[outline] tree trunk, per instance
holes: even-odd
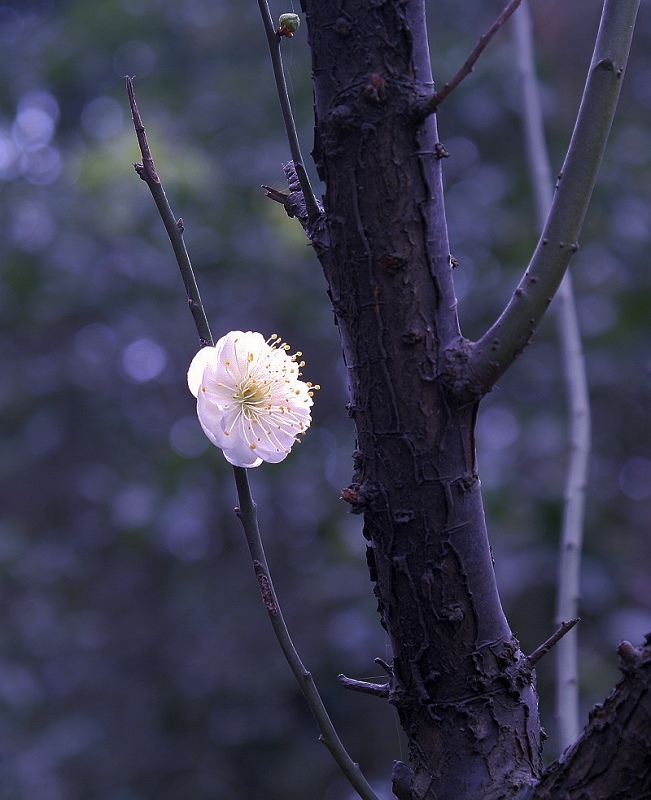
[[[399,798],[490,798],[508,795],[541,774],[540,728],[533,674],[505,619],[497,592],[475,461],[474,426],[480,394],[463,371],[465,347],[458,325],[441,181],[441,158],[445,153],[438,141],[435,115],[422,114],[422,98],[433,89],[422,1],[373,3],[361,0],[341,4],[324,0],[303,0],[313,57],[316,128],[315,161],[326,186],[324,218],[309,232],[325,272],[341,336],[350,385],[350,412],[357,429],[354,481],[344,495],[356,513],[363,513],[369,565],[382,622],[391,639],[394,656],[390,695],[410,742],[411,770],[398,762],[394,771],[394,791]]]

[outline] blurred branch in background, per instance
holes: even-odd
[[[580,592],[580,570],[588,464],[590,449],[590,411],[586,372],[570,271],[563,278],[557,294],[559,339],[562,353],[569,414],[569,435],[570,443],[560,548],[557,597],[557,623],[561,624],[577,617]],[[531,20],[528,0],[524,1],[515,18],[517,62],[521,80],[523,127],[538,226],[542,232],[552,201],[552,175],[545,138],[542,110],[536,73]],[[577,628],[573,628],[557,643],[557,717],[559,732],[559,746],[562,751],[575,741],[579,734],[579,705]]]

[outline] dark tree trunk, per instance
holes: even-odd
[[[325,215],[311,235],[325,272],[341,336],[350,385],[350,413],[356,425],[355,476],[345,497],[364,518],[370,571],[383,624],[391,639],[394,655],[391,696],[410,741],[411,771],[398,763],[394,772],[394,790],[400,798],[488,798],[506,796],[539,775],[541,768],[540,729],[533,675],[504,617],[496,587],[475,462],[474,427],[479,395],[462,370],[465,343],[459,332],[441,182],[441,155],[435,116],[419,113],[420,101],[433,88],[422,1],[372,3],[360,0],[340,4],[331,0],[304,0],[313,60],[316,124],[315,161],[326,186]]]
[[[646,646],[637,648],[625,640],[619,645],[620,667],[624,677],[602,705],[597,705],[591,713],[589,722],[581,737],[563,756],[546,770],[539,784],[521,796],[520,800],[585,800],[647,800],[651,795],[651,633],[646,638]]]

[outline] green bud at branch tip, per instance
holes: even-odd
[[[300,24],[300,19],[298,15],[294,13],[286,13],[279,16],[279,28],[276,33],[279,35],[283,35],[289,38],[293,37]]]

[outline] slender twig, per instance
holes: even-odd
[[[532,667],[557,644],[575,627],[581,618],[575,618],[565,622],[561,622],[560,627],[556,630],[554,634],[526,658],[529,667]]]
[[[576,617],[578,613],[580,568],[588,465],[590,449],[590,411],[586,372],[570,271],[563,278],[557,294],[559,336],[563,358],[566,389],[568,399],[570,448],[563,514],[557,594],[557,621]],[[521,9],[515,17],[515,24],[518,66],[521,76],[525,138],[538,221],[542,230],[552,199],[552,179],[535,68],[531,17],[528,0],[524,0]],[[556,705],[560,747],[564,749],[575,741],[579,734],[578,655],[577,630],[573,630],[558,644],[557,655]]]
[[[306,207],[310,220],[320,216],[321,211],[311,186],[303,161],[296,127],[289,98],[282,60],[281,51],[281,41],[285,38],[274,26],[267,0],[257,0],[261,15],[269,48],[275,82],[291,155],[304,197]]]
[[[213,340],[183,236],[183,221],[173,214],[154,164],[140,113],[137,106],[132,78],[126,76],[126,84],[134,126],[142,156],[143,164],[133,164],[137,174],[147,183],[167,232],[185,285],[189,305],[198,333],[201,346],[213,345]]]
[[[390,688],[388,683],[381,684],[365,681],[350,678],[343,674],[339,674],[338,677],[339,680],[345,688],[365,694],[368,694],[384,698],[389,698]]]
[[[596,44],[575,127],[544,229],[528,268],[500,317],[480,339],[464,350],[468,360],[469,392],[480,395],[489,391],[527,345],[543,317],[578,246],[577,241],[596,179],[615,111],[630,47],[633,29],[640,0],[605,0]]]
[[[251,495],[246,468],[233,467],[239,503],[237,511],[245,533],[262,597],[281,648],[298,682],[321,731],[321,738],[348,779],[363,800],[379,800],[343,746],[329,717],[311,675],[303,665],[290,637],[274,590],[259,531],[255,506]],[[132,79],[127,76],[126,81],[135,130],[144,163],[134,165],[137,173],[148,185],[167,231],[187,290],[189,303],[202,345],[214,345],[188,254],[182,237],[183,225],[181,218],[177,220],[171,210],[155,167],[135,97]]]
[[[424,105],[424,111],[429,112],[435,111],[441,103],[473,70],[476,63],[484,50],[498,31],[518,7],[523,0],[511,0],[498,17],[488,31],[481,36],[477,44],[461,67],[451,80],[444,85],[441,89],[430,97]]]
[[[304,696],[321,732],[321,739],[328,749],[352,786],[363,800],[379,800],[362,774],[358,766],[351,758],[343,746],[326,710],[311,674],[304,666],[296,650],[289,633],[273,586],[259,530],[255,505],[252,499],[246,468],[234,467],[234,473],[238,496],[239,507],[236,512],[243,528],[263,600],[275,634],[285,657],[302,690]]]

